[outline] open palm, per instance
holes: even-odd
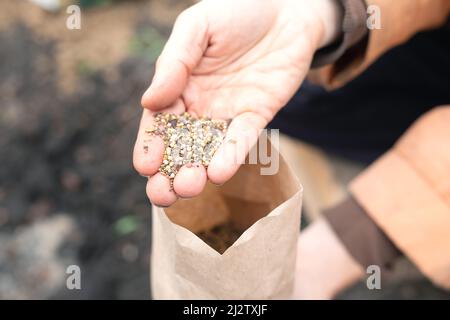
[[[142,103],[145,108],[134,152],[134,165],[141,174],[150,176],[147,187],[147,194],[154,204],[166,206],[172,204],[179,197],[193,197],[201,192],[208,178],[219,185],[232,177],[242,163],[249,148],[256,142],[259,130],[264,128],[280,108],[284,106],[296,91],[307,74],[313,54],[323,40],[323,28],[316,7],[311,6],[312,1],[233,0],[223,1],[205,0],[184,11],[177,20],[170,38],[157,62],[155,74],[151,85],[142,98]],[[157,111],[180,113],[186,111],[195,115],[232,120],[229,126],[226,140],[215,154],[207,170],[201,166],[183,166],[175,178],[172,191],[168,179],[157,172],[162,160],[164,146],[161,139],[153,138],[148,149],[144,149],[145,130],[152,126],[152,114]],[[245,139],[247,147],[243,150],[227,140],[239,141]]]

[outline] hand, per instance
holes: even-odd
[[[156,69],[151,85],[142,98],[144,110],[134,151],[134,166],[141,175],[148,176],[147,193],[151,201],[156,205],[169,206],[180,197],[193,197],[201,192],[208,178],[214,183],[222,184],[232,177],[244,160],[249,148],[256,142],[258,129],[263,129],[280,108],[284,106],[296,91],[307,74],[314,52],[335,38],[339,17],[339,11],[334,0],[205,0],[189,8],[178,17],[170,37],[156,64]],[[186,111],[197,116],[207,116],[213,118],[231,119],[226,139],[232,137],[234,141],[246,136],[248,145],[243,152],[238,152],[238,146],[224,142],[213,158],[207,170],[202,166],[182,167],[174,179],[174,190],[171,190],[168,179],[157,172],[162,160],[164,147],[161,138],[155,136],[144,151],[145,130],[153,124],[152,116],[156,111],[178,113]]]
[[[325,219],[319,218],[300,233],[297,249],[297,258],[293,299],[332,299],[340,292],[361,279],[364,275],[364,270],[347,251]]]

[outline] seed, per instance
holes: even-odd
[[[196,162],[208,166],[211,158],[222,142],[225,136],[227,124],[224,120],[213,120],[204,117],[197,119],[187,113],[180,115],[162,113],[158,113],[154,115],[156,129],[149,129],[144,131],[151,135],[158,135],[164,140],[165,147],[162,164],[159,171],[171,179],[171,187],[173,184],[173,179],[181,166],[182,164],[191,165]]]

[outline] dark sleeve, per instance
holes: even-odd
[[[338,205],[324,212],[324,217],[353,258],[365,268],[370,265],[376,265],[380,267],[384,274],[389,272],[393,263],[402,254],[394,244],[365,212],[353,198],[350,197]]]
[[[311,67],[316,68],[336,62],[348,50],[362,40],[368,35],[368,30],[366,25],[367,15],[366,4],[364,0],[334,0],[339,2],[343,9],[344,13],[341,37],[334,43],[317,51],[314,56]]]

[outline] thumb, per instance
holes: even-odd
[[[142,97],[141,103],[143,107],[156,111],[171,105],[182,93],[187,83],[188,78],[192,71],[198,64],[208,44],[207,27],[207,18],[199,3],[182,12],[178,17],[175,23],[171,34],[156,64],[155,73],[151,84]]]

